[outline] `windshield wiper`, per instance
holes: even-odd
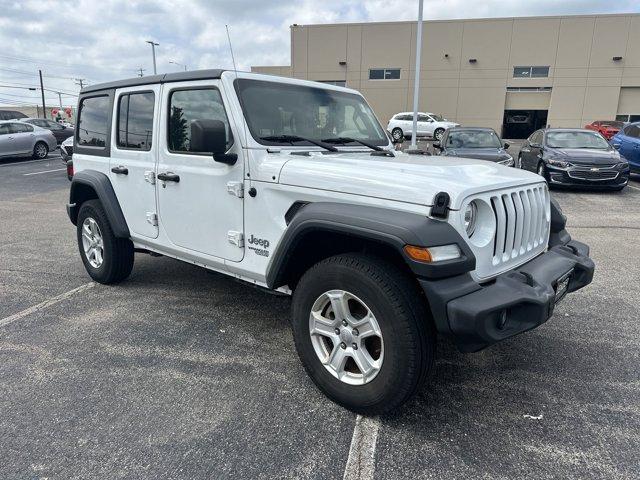
[[[289,143],[292,145],[297,142],[305,141],[323,148],[329,151],[335,152],[339,150],[338,149],[321,141],[319,141],[295,135],[274,135],[270,136],[264,136],[259,139],[272,142],[284,142]]]
[[[329,143],[341,144],[354,143],[358,143],[362,145],[372,149],[376,151],[383,151],[384,149],[380,147],[365,141],[348,137],[334,137],[332,138],[322,139],[322,142]]]

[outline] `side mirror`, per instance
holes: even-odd
[[[229,165],[234,165],[237,160],[237,155],[233,153],[229,154],[225,153],[227,149],[227,142],[226,129],[224,124],[221,120],[200,119],[192,122],[191,127],[190,152],[208,153],[212,153],[215,161]]]
[[[510,146],[511,145],[507,142],[505,142],[503,146],[505,150],[509,148]]]
[[[530,143],[530,147],[535,148],[541,148],[541,145],[538,143]]]

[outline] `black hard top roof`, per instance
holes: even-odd
[[[81,90],[81,95],[92,92],[135,86],[172,82],[195,80],[219,79],[224,70],[220,69],[208,69],[204,70],[200,70],[163,74],[125,79],[88,86]]]

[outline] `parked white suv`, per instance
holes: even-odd
[[[450,121],[436,114],[425,112],[419,112],[417,120],[417,137],[430,137],[439,141],[447,128],[460,126],[460,124]],[[393,116],[388,122],[387,129],[395,142],[399,142],[412,134],[413,112],[401,112]]]
[[[476,351],[546,322],[559,298],[590,283],[594,268],[586,245],[573,241],[565,229],[565,218],[550,198],[545,181],[536,174],[477,160],[396,153],[365,99],[354,90],[294,79],[217,70],[207,70],[138,78],[87,87],[80,94],[73,157],[75,172],[71,185],[68,215],[77,228],[78,251],[91,278],[107,285],[125,280],[133,268],[135,251],[166,255],[270,289],[292,295],[292,328],[296,347],[306,371],[321,390],[340,405],[368,415],[393,410],[414,394],[434,367],[436,333],[450,335],[462,351]]]

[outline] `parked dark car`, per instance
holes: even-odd
[[[617,134],[611,139],[611,143],[629,163],[631,172],[640,173],[640,122],[626,125],[618,134]]]
[[[24,114],[20,112],[12,110],[6,110],[2,109],[4,110],[0,110],[0,121],[19,119],[26,118],[28,117]]]
[[[629,164],[626,159],[619,154],[600,133],[584,129],[554,129],[538,129],[524,142],[516,163],[516,167],[536,172],[547,180],[550,186],[556,185],[603,188],[621,190],[627,185],[629,174]]]
[[[54,121],[46,119],[32,118],[24,118],[20,120],[22,121],[43,128],[47,129],[51,131],[55,137],[58,145],[59,145],[66,139],[74,135],[74,129],[72,128],[66,127]]]
[[[509,143],[504,143],[493,129],[489,128],[467,127],[454,127],[446,130],[441,141],[434,143],[434,148],[439,151],[440,155],[486,160],[499,163],[508,166],[514,166],[514,161],[511,155],[505,151],[509,147]]]

